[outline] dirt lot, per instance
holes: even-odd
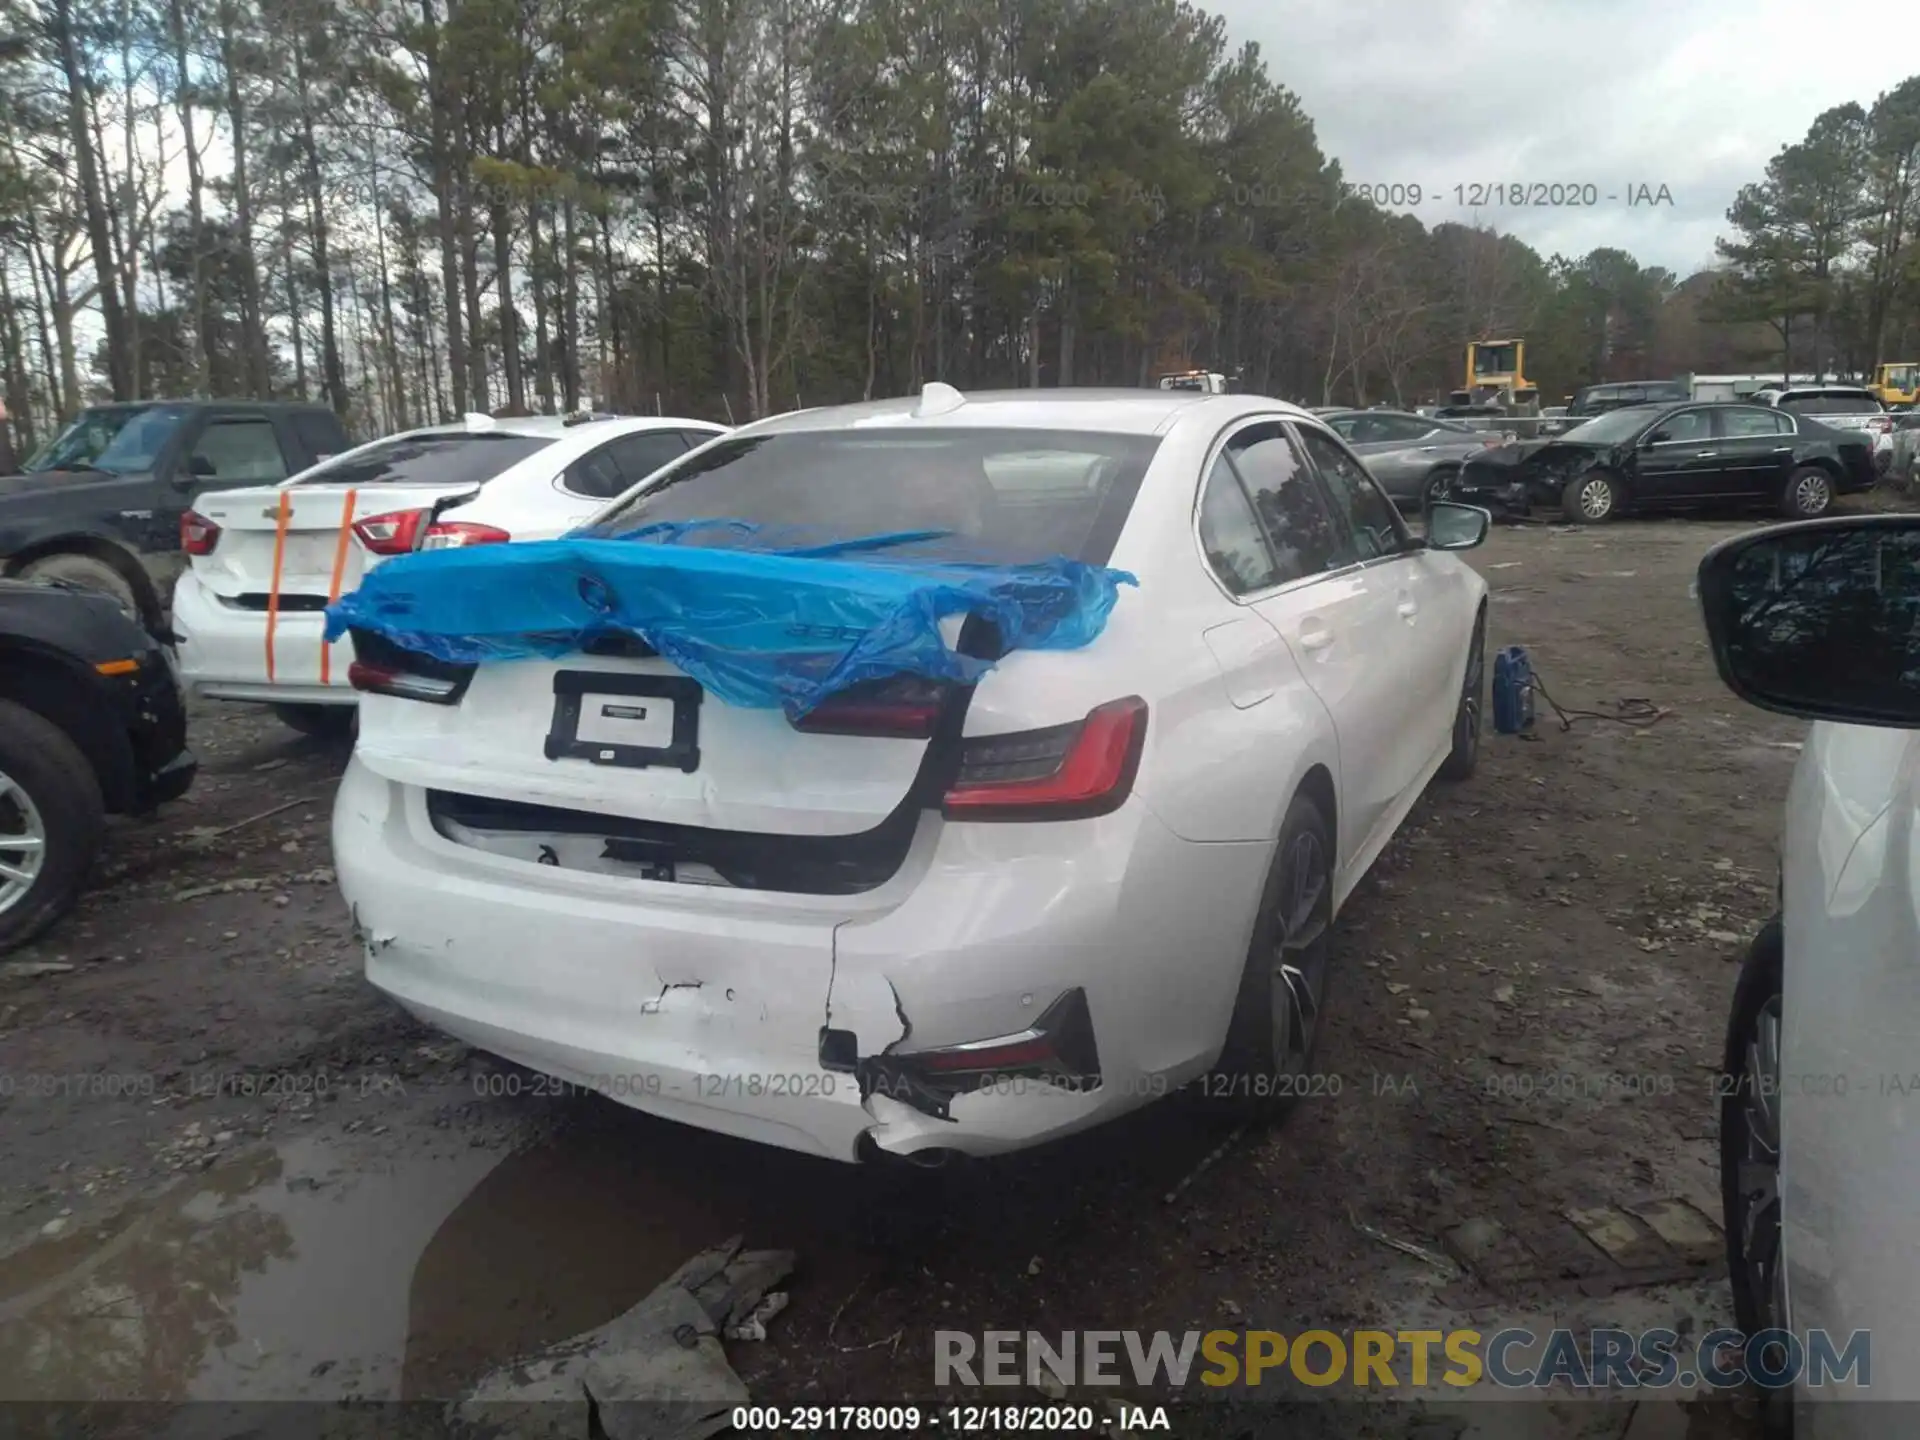
[[[703,1246],[733,1233],[800,1254],[792,1301],[765,1343],[732,1351],[756,1396],[876,1402],[929,1393],[935,1329],[1495,1327],[1502,1321],[1713,1329],[1729,1310],[1720,1270],[1711,1086],[1738,950],[1772,906],[1779,807],[1802,728],[1736,703],[1714,678],[1688,585],[1700,553],[1740,525],[1672,521],[1580,530],[1502,530],[1473,558],[1492,585],[1492,643],[1525,645],[1559,705],[1610,715],[1637,699],[1663,713],[1648,726],[1542,712],[1535,739],[1489,736],[1477,778],[1434,791],[1349,906],[1322,1069],[1328,1091],[1277,1129],[1246,1133],[1184,1096],[1065,1146],[992,1165],[901,1179],[754,1149],[608,1105],[505,1094],[489,1065],[402,1018],[365,987],[329,866],[328,798],[345,756],[245,709],[198,715],[199,787],[153,822],[125,824],[84,908],[39,946],[9,958],[0,997],[0,1394],[15,1398],[445,1397],[503,1359],[607,1321]],[[1738,1406],[1432,1405],[1341,1409],[1321,1398],[1294,1417],[1289,1434],[1656,1436],[1739,1434]],[[1242,1399],[1205,1408],[1237,1434],[1278,1412]]]

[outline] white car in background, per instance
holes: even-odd
[[[309,734],[341,733],[350,725],[358,697],[348,682],[349,645],[323,643],[324,611],[329,601],[356,588],[367,568],[412,549],[556,538],[665,464],[722,433],[726,426],[680,418],[579,416],[500,419],[477,415],[462,422],[407,431],[349,450],[276,485],[211,493],[181,520],[181,541],[189,563],[174,592],[172,616],[182,677],[194,694],[213,699],[270,703],[285,722]],[[437,521],[429,512],[446,504]]]
[[[923,1161],[1017,1149],[1099,1123],[1196,1079],[1222,1103],[1280,1106],[1310,1089],[1338,910],[1434,776],[1471,773],[1480,733],[1487,586],[1456,554],[1485,539],[1487,512],[1442,502],[1417,538],[1335,432],[1300,408],[1262,397],[1070,389],[967,395],[933,384],[921,397],[783,415],[742,428],[608,509],[594,533],[713,517],[811,528],[822,540],[935,530],[917,553],[1019,563],[1066,556],[1131,572],[1102,633],[1083,649],[1008,653],[969,690],[901,676],[837,696],[800,718],[722,704],[636,639],[564,657],[452,667],[357,631],[360,737],[335,801],[333,840],[339,881],[364,941],[368,978],[418,1017],[489,1052],[677,1121],[847,1162],[887,1153]],[[618,723],[696,746],[691,772],[612,743]],[[987,635],[956,624],[948,644],[991,657]],[[577,742],[593,714],[599,751]]]
[[[1857,1333],[1869,1336],[1860,1373],[1809,1377],[1764,1393],[1765,1440],[1871,1440],[1912,1431],[1906,1416],[1920,1392],[1920,1156],[1920,682],[1920,516],[1834,518],[1769,528],[1722,543],[1701,562],[1698,589],[1720,675],[1746,701],[1812,721],[1788,791],[1782,840],[1781,912],[1754,940],[1735,987],[1720,1085],[1722,1188],[1736,1318],[1748,1337],[1785,1329],[1806,1349],[1816,1331],[1842,1360]],[[1749,1338],[1747,1369],[1760,1357],[1784,1376],[1795,1368],[1786,1346]]]

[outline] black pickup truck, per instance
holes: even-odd
[[[179,520],[205,492],[276,482],[352,445],[338,417],[323,405],[279,402],[182,400],[101,405],[84,409],[58,436],[26,461],[18,475],[0,476],[0,575],[29,580],[60,580],[107,593],[156,633],[161,628],[171,587],[181,568]]]

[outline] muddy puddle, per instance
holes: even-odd
[[[498,1363],[601,1324],[627,1309],[698,1250],[740,1232],[752,1243],[800,1249],[813,1282],[840,1283],[853,1265],[835,1199],[840,1168],[762,1152],[605,1106],[558,1137],[510,1153],[458,1144],[411,1155],[373,1157],[341,1140],[307,1138],[249,1152],[178,1182],[108,1221],[39,1241],[0,1261],[0,1395],[19,1401],[214,1401],[448,1399]]]

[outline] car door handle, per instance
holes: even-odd
[[[1693,458],[1713,458],[1717,456],[1718,452],[1710,450],[1696,451]]]
[[[1310,622],[1302,626],[1300,633],[1300,641],[1303,648],[1309,651],[1316,651],[1324,649],[1332,644],[1334,639],[1333,632],[1317,622]]]

